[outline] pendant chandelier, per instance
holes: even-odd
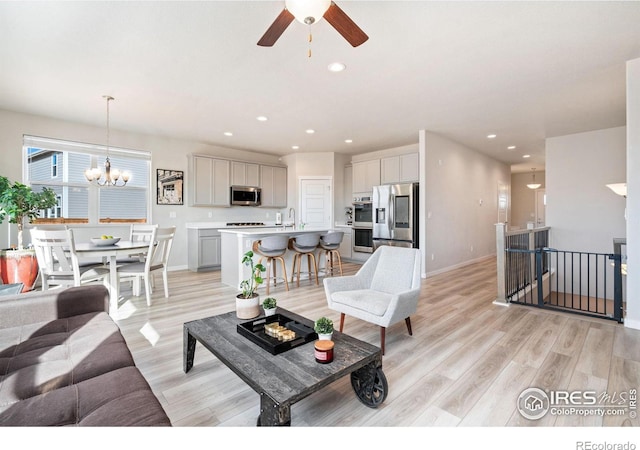
[[[533,173],[532,178],[532,182],[528,184],[527,185],[528,188],[533,189],[537,189],[541,187],[541,185],[540,183],[536,183],[535,176],[535,168],[532,168]]]
[[[110,129],[110,117],[109,102],[115,99],[109,95],[104,95],[107,105],[106,128],[106,157],[104,165],[104,175],[100,168],[96,167],[86,169],[84,173],[87,180],[101,186],[113,186],[120,187],[125,186],[131,177],[130,172],[126,171],[121,172],[118,168],[112,168],[109,157]]]

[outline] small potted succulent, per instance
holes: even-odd
[[[326,317],[321,317],[315,321],[314,326],[314,330],[318,335],[318,340],[331,340],[333,331],[334,329],[332,320]]]
[[[251,319],[260,315],[260,308],[259,295],[257,292],[258,287],[263,281],[262,274],[267,269],[261,264],[254,264],[253,257],[254,255],[252,251],[248,251],[243,256],[242,263],[250,268],[250,275],[249,279],[243,280],[240,285],[241,293],[236,295],[236,314],[239,319]]]
[[[270,316],[275,314],[276,309],[277,305],[277,300],[272,297],[268,297],[263,300],[262,306],[264,310],[265,314],[265,316]]]

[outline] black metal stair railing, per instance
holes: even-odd
[[[507,298],[509,302],[566,311],[623,322],[622,256],[618,252],[614,254],[567,251],[562,251],[544,247],[533,249],[506,248],[506,257],[505,278],[507,289]]]

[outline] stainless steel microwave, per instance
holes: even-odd
[[[231,186],[230,191],[231,205],[250,206],[261,206],[261,188],[257,187],[247,186]]]

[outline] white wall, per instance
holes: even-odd
[[[462,145],[431,132],[420,132],[420,139],[424,141],[425,162],[426,198],[421,203],[426,215],[426,242],[421,245],[425,254],[427,276],[461,266],[496,253],[495,226],[498,216],[498,183],[510,184],[510,170],[509,166]]]
[[[184,205],[155,205],[155,174],[157,168],[181,170],[185,172],[185,182],[189,183],[188,163],[187,154],[192,153],[205,154],[243,160],[274,164],[284,164],[275,156],[163,137],[124,132],[111,129],[110,142],[113,146],[139,150],[150,151],[152,156],[152,169],[151,178],[153,182],[152,221],[163,226],[177,225],[177,231],[170,261],[172,269],[187,267],[186,223],[201,221],[215,222],[238,221],[273,221],[277,210],[245,207],[215,208],[189,207],[186,188]],[[66,121],[0,110],[0,174],[8,177],[13,180],[22,181],[22,147],[24,134],[97,144],[105,144],[105,129]],[[9,226],[6,221],[0,225],[0,248],[8,248],[15,240],[15,226]],[[170,212],[176,212],[176,218],[170,218]]]
[[[546,215],[547,225],[551,227],[551,246],[559,250],[565,250],[608,253],[613,251],[612,239],[626,237],[624,214],[625,199],[613,193],[605,184],[625,181],[626,164],[625,160],[626,142],[626,134],[625,127],[607,129],[546,139],[546,184],[547,202]]]
[[[546,173],[547,195],[546,222],[551,228],[549,245],[557,250],[596,253],[613,253],[613,238],[624,238],[626,233],[624,216],[625,200],[605,186],[610,183],[625,182],[625,166],[626,132],[625,127],[614,128],[546,139]],[[567,292],[575,291],[579,288],[581,292],[613,299],[613,267],[601,258],[597,262],[603,267],[597,271],[599,275],[606,269],[607,284],[594,275],[596,258],[591,256],[588,268],[586,256],[579,261],[574,258],[566,262],[563,254],[559,254],[561,267],[556,272],[559,292],[566,286]],[[582,274],[591,269],[591,276],[575,277],[565,277],[565,264],[573,267],[572,262],[579,265]],[[552,258],[552,267],[557,262]]]
[[[628,189],[627,202],[627,241],[628,263],[627,292],[627,309],[625,321],[625,325],[632,328],[640,329],[640,221],[640,165],[640,58],[627,62],[627,146],[626,153],[627,161],[626,180]]]

